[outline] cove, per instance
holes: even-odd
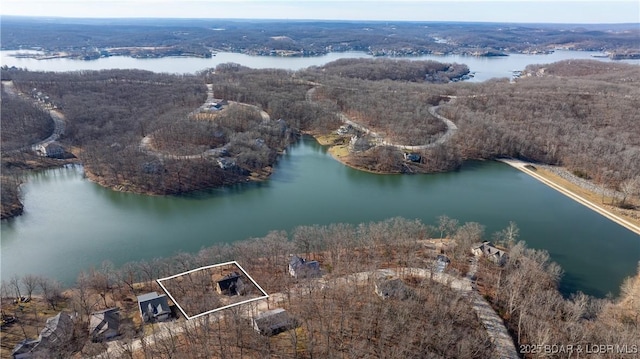
[[[265,235],[271,230],[290,230],[298,225],[371,222],[397,216],[419,220],[433,225],[442,214],[464,221],[474,221],[485,225],[487,237],[515,221],[520,229],[520,239],[525,240],[529,247],[546,249],[565,271],[560,290],[565,294],[580,291],[601,297],[610,292],[616,294],[624,277],[634,274],[640,257],[640,240],[639,236],[569,199],[519,171],[498,162],[468,162],[457,172],[425,175],[377,175],[351,169],[332,159],[314,139],[305,136],[301,141],[291,146],[278,162],[273,175],[266,182],[245,184],[178,197],[156,197],[116,192],[101,187],[84,179],[80,167],[50,170],[31,175],[23,188],[25,214],[1,224],[1,271],[3,280],[28,273],[47,275],[69,285],[73,283],[78,273],[109,259],[118,266],[130,261],[170,256],[180,251],[195,252],[204,247]]]

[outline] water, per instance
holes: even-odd
[[[80,168],[51,170],[31,175],[24,189],[25,214],[0,224],[1,274],[3,280],[27,273],[43,274],[71,284],[79,272],[108,259],[118,265],[129,261],[169,256],[179,251],[194,252],[205,246],[265,235],[269,230],[290,229],[299,225],[341,222],[356,223],[375,221],[395,216],[420,219],[427,223],[434,223],[437,216],[444,214],[462,221],[476,221],[486,225],[488,234],[506,227],[513,219],[521,229],[521,236],[530,247],[546,249],[566,271],[562,284],[564,294],[579,290],[602,297],[609,292],[616,293],[624,277],[634,274],[640,257],[640,237],[611,222],[520,172],[500,163],[467,163],[461,171],[444,174],[404,176],[398,175],[377,175],[356,171],[337,163],[313,140],[307,139],[291,148],[275,167],[275,173],[265,183],[241,185],[183,197],[154,197],[114,192],[82,179]],[[224,52],[211,59],[187,58],[135,59],[123,57],[113,57],[90,61],[63,59],[46,60],[20,59],[9,56],[13,51],[0,51],[0,64],[47,71],[95,70],[113,68],[137,68],[158,72],[191,73],[226,62],[236,62],[253,68],[281,68],[295,70],[347,57],[370,57],[361,52],[336,53],[310,58],[255,57]],[[513,55],[506,57],[423,56],[418,59],[465,63],[476,73],[475,81],[510,76],[512,70],[523,69],[529,64],[592,57],[592,52],[558,51],[548,55]]]
[[[2,278],[6,279],[15,274],[34,273],[47,275],[71,284],[79,271],[109,260],[119,265],[129,261],[169,256],[180,251],[195,252],[202,247],[265,235],[269,230],[289,230],[299,225],[370,222],[396,216],[421,219],[424,223],[435,224],[438,216],[445,214],[461,221],[475,221],[486,225],[488,235],[507,226],[510,221],[515,221],[521,229],[521,237],[530,247],[547,249],[567,273],[562,283],[562,290],[567,293],[579,290],[602,297],[608,292],[616,293],[623,278],[633,273],[640,256],[638,236],[506,165],[494,162],[470,162],[457,172],[427,175],[376,175],[351,169],[335,161],[312,139],[306,138],[291,147],[278,163],[269,182],[248,184],[182,197],[156,197],[116,192],[103,188],[84,179],[79,168],[50,170],[32,175],[24,189],[25,214],[1,224]]]
[[[29,58],[17,58],[10,55],[18,53],[35,52],[23,50],[17,51],[0,51],[0,65],[14,66],[35,71],[64,71],[87,70],[116,69],[141,69],[157,72],[188,74],[214,67],[219,64],[231,62],[254,68],[272,68],[298,70],[311,66],[321,66],[329,62],[343,58],[371,58],[371,56],[361,52],[353,52],[331,53],[323,56],[313,57],[270,57],[221,52],[212,58],[167,57],[154,59],[138,59],[116,56],[87,61],[62,58],[58,59],[40,60]],[[481,57],[454,55],[427,55],[416,57],[404,58],[414,60],[431,60],[448,63],[465,63],[475,75],[470,82],[479,82],[498,77],[511,77],[513,70],[523,70],[528,64],[549,63],[567,59],[595,59],[608,62],[613,61],[607,58],[593,57],[605,55],[603,53],[565,50],[558,50],[550,54],[533,55],[515,54],[504,57]],[[620,62],[640,64],[640,60],[624,60]]]

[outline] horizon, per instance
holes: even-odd
[[[173,0],[65,0],[53,1],[31,0],[4,0],[0,13],[1,17],[21,17],[64,20],[95,19],[99,20],[112,19],[132,20],[141,19],[210,20],[318,21],[353,22],[371,21],[491,23],[588,25],[603,24],[640,24],[640,2],[625,0],[614,1],[570,0],[559,1],[543,0],[538,1],[472,0],[439,1],[433,0],[378,1],[368,0],[343,1],[329,0],[296,1],[292,0],[222,0],[218,1],[198,0],[179,1]]]

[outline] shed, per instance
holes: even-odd
[[[119,333],[120,315],[119,308],[115,307],[91,313],[89,325],[89,333],[92,341],[104,341],[116,337]]]
[[[299,326],[298,321],[282,308],[278,308],[264,312],[263,312],[255,316],[252,321],[254,329],[264,335],[270,336],[275,335],[288,330],[293,329]]]
[[[171,313],[166,295],[159,295],[155,292],[150,292],[137,297],[139,309],[143,323],[151,322],[168,320]]]
[[[289,272],[292,277],[299,278],[313,277],[320,276],[320,267],[318,261],[309,261],[299,257],[295,255],[291,255],[289,264],[288,266]]]

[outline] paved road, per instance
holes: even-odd
[[[2,81],[2,86],[3,84],[6,93],[11,96],[18,96],[23,98],[23,99],[32,101],[35,105],[48,112],[54,124],[54,129],[50,136],[40,141],[11,150],[7,151],[3,151],[3,154],[13,154],[31,150],[36,151],[41,146],[45,146],[59,139],[64,132],[65,128],[65,117],[59,110],[50,108],[50,107],[44,105],[17,91],[12,81]]]
[[[156,150],[151,143],[152,139],[152,135],[149,135],[142,138],[139,145],[140,150],[147,153],[163,159],[170,159],[185,160],[198,159],[211,156],[208,150],[201,153],[190,155],[177,155]],[[191,116],[208,110],[208,106],[214,102],[213,84],[207,84],[207,98],[202,106],[188,114]],[[229,104],[233,104],[250,107],[259,111],[261,117],[264,122],[268,122],[271,120],[269,114],[261,109],[257,106],[233,101],[229,101]]]
[[[444,134],[438,138],[435,142],[422,145],[407,145],[395,143],[384,140],[383,136],[371,130],[365,126],[352,120],[345,114],[340,112],[338,115],[340,119],[343,123],[348,124],[362,132],[366,133],[372,137],[377,145],[389,146],[409,151],[426,149],[438,146],[449,140],[455,133],[458,129],[456,125],[450,120],[439,114],[438,113],[439,106],[431,106],[428,111],[431,115],[444,122],[447,128]],[[317,86],[308,90],[305,96],[306,101],[312,102]],[[455,99],[455,97],[447,96],[451,99]],[[314,85],[318,85],[315,82]]]

